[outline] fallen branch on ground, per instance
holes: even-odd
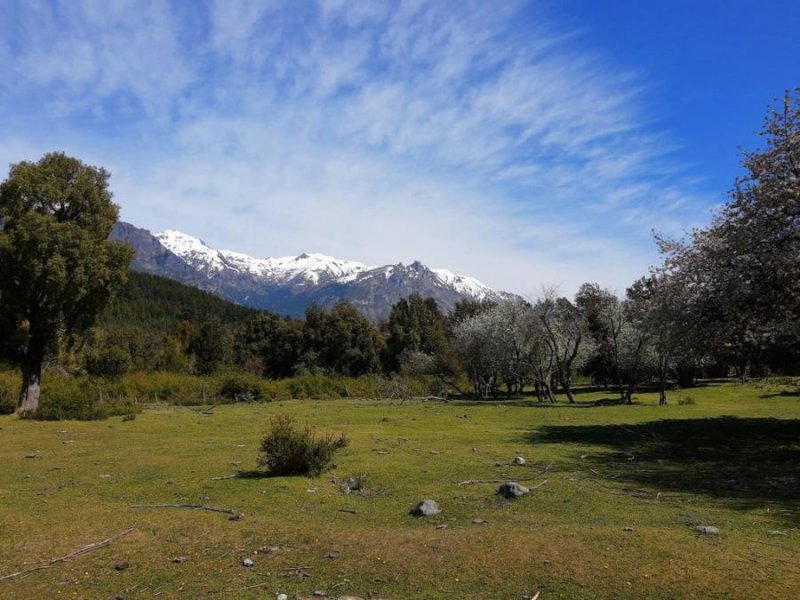
[[[136,528],[131,528],[116,535],[101,541],[89,544],[60,557],[49,559],[42,564],[30,567],[11,574],[0,577],[0,581],[11,579],[27,574],[31,572],[44,569],[49,568],[60,562],[65,562],[92,551],[108,545],[126,535],[132,532]]]
[[[273,583],[270,581],[249,585],[244,587],[227,589],[219,593],[236,592],[265,587]]]
[[[230,474],[232,475],[222,476],[212,477],[211,480],[215,481],[220,480],[224,480],[236,478],[238,477],[238,474]]]
[[[224,513],[234,515],[238,514],[238,511],[231,509],[213,506],[186,504],[134,504],[129,507],[138,509],[143,508],[175,508],[199,510],[205,510]]]
[[[548,472],[554,463],[551,461],[541,472],[531,477],[522,478],[506,477],[503,479],[485,479],[465,480],[458,483],[458,486],[462,486],[478,484],[483,484],[504,483],[508,481],[515,481],[519,482],[532,481],[537,479]]]

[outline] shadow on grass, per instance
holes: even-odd
[[[779,392],[769,393],[760,395],[759,398],[766,399],[774,398],[779,397],[791,397],[800,398],[800,390],[792,391],[785,390]]]
[[[235,479],[257,479],[272,478],[277,477],[270,472],[259,470],[249,470],[247,471],[238,471],[236,474]]]
[[[683,420],[661,420],[637,424],[615,425],[547,426],[526,435],[528,442],[556,444],[564,443],[606,447],[606,451],[587,450],[586,460],[593,466],[600,467],[613,479],[652,487],[660,491],[670,490],[735,500],[749,504],[756,502],[771,501],[800,503],[800,420],[791,419],[721,417]]]

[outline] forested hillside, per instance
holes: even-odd
[[[158,276],[131,271],[127,282],[117,295],[116,299],[102,316],[100,322],[101,327],[131,325],[149,331],[174,332],[177,323],[183,321],[198,322],[214,317],[229,325],[237,325],[245,322],[261,312],[255,309],[241,306],[222,299],[210,293]]]

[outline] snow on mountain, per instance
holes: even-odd
[[[459,275],[445,269],[431,269],[445,284],[453,288],[460,293],[470,296],[478,300],[482,300],[488,297],[495,295],[495,292],[478,280],[471,277]]]
[[[168,230],[155,235],[129,224],[119,222],[111,236],[137,250],[132,267],[138,271],[164,276],[202,289],[238,303],[301,318],[309,306],[333,307],[339,301],[348,301],[374,322],[387,318],[396,302],[413,294],[433,298],[444,312],[452,309],[458,301],[469,298],[479,300],[501,300],[512,295],[492,290],[474,278],[456,274],[446,269],[431,269],[417,260],[407,265],[400,263],[374,267],[359,262],[343,260],[321,254],[302,254],[298,256],[271,258],[255,258],[239,252],[214,249],[199,239],[176,230]]]
[[[274,282],[289,282],[299,278],[314,284],[320,283],[321,279],[347,279],[374,268],[355,261],[340,260],[323,254],[303,254],[296,256],[269,258],[255,258],[242,253],[226,250],[216,250],[210,247],[201,240],[175,230],[168,230],[154,235],[163,246],[197,268],[218,272],[228,269],[241,273],[245,273]]]
[[[196,267],[204,267],[214,271],[218,271],[224,268],[224,263],[218,251],[211,248],[201,240],[176,230],[167,230],[155,235],[156,239],[167,249]]]
[[[198,269],[203,269],[214,273],[228,269],[241,273],[245,273],[274,282],[287,282],[303,279],[316,285],[323,279],[343,284],[380,274],[386,279],[391,278],[397,267],[402,269],[402,265],[379,267],[369,266],[359,262],[342,260],[318,253],[276,258],[255,258],[242,253],[226,250],[215,250],[199,239],[176,230],[168,230],[154,235],[163,246]],[[446,269],[429,269],[440,281],[444,285],[452,288],[457,292],[480,300],[495,295],[493,291],[475,278],[456,274]],[[406,268],[411,277],[416,277],[429,268],[416,260]]]

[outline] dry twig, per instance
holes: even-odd
[[[89,544],[60,557],[49,559],[42,564],[30,567],[11,574],[0,577],[0,581],[11,579],[27,574],[31,572],[44,569],[49,568],[60,562],[65,562],[92,551],[108,545],[126,535],[132,532],[136,528],[131,528],[116,535],[101,541]]]
[[[224,513],[233,515],[237,515],[238,511],[231,509],[213,506],[186,504],[135,504],[130,506],[130,508],[175,508],[199,510],[205,510]]]
[[[476,484],[504,483],[511,480],[519,482],[532,481],[537,479],[548,472],[554,463],[551,461],[541,472],[531,477],[524,478],[506,477],[503,479],[487,479],[465,480],[458,483],[459,486],[473,485]]]

